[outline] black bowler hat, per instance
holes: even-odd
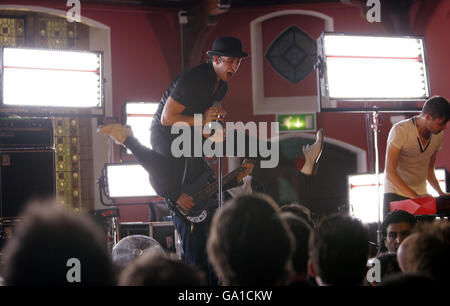
[[[220,37],[215,40],[213,44],[213,50],[208,51],[206,52],[208,56],[225,56],[241,58],[249,56],[248,54],[242,51],[242,44],[240,40],[234,37]]]

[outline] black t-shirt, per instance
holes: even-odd
[[[213,92],[217,78],[212,63],[205,63],[194,67],[178,76],[170,85],[161,99],[157,111],[154,115],[151,127],[152,138],[157,139],[161,137],[167,137],[172,140],[178,135],[170,135],[171,126],[162,126],[161,121],[162,111],[169,96],[187,108],[181,113],[193,116],[196,113],[202,114],[213,105],[215,101],[221,101],[224,97],[228,89],[228,84],[221,80],[217,89],[214,94]],[[167,155],[169,147],[163,149],[160,153]],[[152,145],[158,152],[159,150],[152,142]],[[157,147],[159,145],[155,143]]]
[[[196,112],[202,114],[217,101],[221,101],[224,97],[228,89],[228,83],[221,80],[215,92],[213,92],[217,79],[212,63],[205,63],[194,67],[181,74],[173,81],[165,92],[160,101],[158,109],[153,118],[151,126],[151,143],[154,150],[170,159],[173,159],[172,168],[167,170],[167,175],[173,178],[174,185],[176,186],[181,182],[184,172],[184,158],[174,158],[171,153],[170,148],[173,140],[180,135],[171,133],[171,126],[163,126],[161,122],[162,111],[169,96],[187,108],[182,113],[193,116]],[[192,183],[205,171],[206,167],[203,158],[195,157],[190,157],[188,161],[186,175],[184,183]],[[193,135],[193,128],[190,133]]]

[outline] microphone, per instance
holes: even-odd
[[[222,107],[222,103],[219,101],[215,101],[213,104],[214,107],[218,107],[220,110]],[[218,119],[213,121],[221,121],[225,118],[224,117],[223,115],[218,115],[217,118]]]
[[[217,129],[221,129],[223,130],[223,123],[224,115],[217,115],[215,119],[214,119],[210,122],[209,126],[212,130],[210,135],[214,135],[216,133]],[[213,104],[214,107],[218,107],[220,110],[222,107],[222,105],[220,101],[215,101]],[[218,124],[219,126],[216,125],[216,128],[213,128],[212,122],[214,122]],[[220,125],[220,128],[219,127]]]

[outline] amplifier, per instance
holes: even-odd
[[[166,251],[174,253],[176,252],[176,239],[177,234],[175,230],[174,225],[172,221],[167,221],[165,222],[149,222],[149,228],[150,236],[159,242]]]
[[[0,148],[50,148],[54,146],[52,119],[43,118],[0,118]]]
[[[36,200],[49,199],[54,200],[56,196],[55,155],[54,150],[0,150],[0,216],[3,218],[17,218],[21,216],[23,210],[30,201]]]

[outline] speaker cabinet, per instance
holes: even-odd
[[[152,237],[159,242],[166,251],[170,252],[175,253],[176,251],[175,245],[176,239],[175,229],[172,221],[167,222],[150,222],[149,227],[150,237]]]
[[[0,174],[0,205],[2,218],[15,218],[20,217],[23,209],[31,200],[49,199],[55,199],[56,193],[55,162],[55,154],[54,150],[12,150],[10,151],[0,151],[0,159],[1,163]]]

